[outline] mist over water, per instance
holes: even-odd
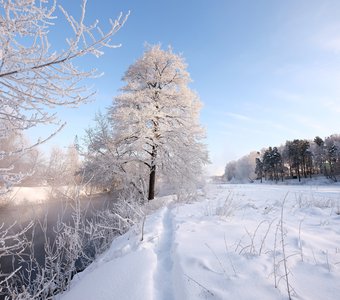
[[[43,266],[45,262],[45,244],[48,240],[52,245],[56,236],[56,227],[57,223],[60,219],[66,224],[73,224],[72,214],[74,214],[75,202],[71,200],[66,200],[61,197],[57,199],[48,200],[42,203],[25,204],[15,205],[8,205],[0,207],[0,224],[4,224],[3,229],[11,227],[9,234],[14,234],[19,232],[31,222],[35,223],[25,234],[28,240],[33,242],[34,256],[38,263]],[[117,195],[111,194],[99,194],[89,197],[81,197],[79,202],[80,206],[80,210],[84,215],[87,220],[93,218],[96,213],[112,208],[117,199]],[[27,257],[27,261],[23,261],[17,256],[7,255],[0,258],[0,263],[1,273],[9,274],[19,267],[23,270],[27,267],[29,262],[28,257],[31,254],[30,249],[26,249],[24,253],[21,257]],[[78,262],[77,271],[81,271],[84,267]],[[5,295],[0,295],[0,300],[5,299]],[[89,257],[94,254],[88,253]]]

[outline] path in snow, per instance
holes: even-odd
[[[159,237],[159,241],[158,245],[155,250],[155,254],[157,255],[157,267],[155,271],[154,277],[155,295],[156,295],[155,299],[170,300],[174,299],[173,290],[173,279],[172,272],[173,266],[172,253],[173,231],[173,221],[171,209],[166,208],[162,216],[161,233]]]
[[[108,251],[96,260],[90,267],[73,278],[70,290],[64,293],[59,299],[66,300],[185,300],[209,299],[272,300],[288,299],[284,276],[280,243],[277,239],[276,226],[280,219],[282,201],[288,193],[284,208],[284,238],[287,262],[289,269],[289,283],[298,299],[339,299],[340,289],[339,283],[340,277],[340,238],[339,227],[340,217],[338,213],[340,187],[306,187],[253,185],[234,185],[212,186],[205,199],[197,202],[160,208],[146,218],[143,243],[137,233],[132,230],[116,239]],[[279,284],[275,287],[274,267]],[[226,200],[229,196],[232,201],[229,205]],[[225,204],[229,210],[225,210]]]

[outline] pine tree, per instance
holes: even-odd
[[[260,179],[262,184],[263,172],[263,163],[260,158],[256,158],[256,162],[255,173],[257,175],[257,179]]]
[[[313,156],[314,154],[314,159],[316,166],[314,166],[318,169],[319,173],[325,173],[325,163],[324,165],[325,159],[325,150],[324,141],[318,136],[317,135],[314,139],[314,142],[316,146],[314,146],[314,151]]]

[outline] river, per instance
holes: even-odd
[[[60,217],[62,218],[65,223],[72,223],[72,212],[74,212],[74,202],[63,199],[52,200],[37,204],[24,204],[12,206],[8,205],[0,208],[0,224],[5,223],[3,228],[7,228],[13,224],[15,224],[11,230],[11,233],[15,233],[19,231],[32,221],[35,223],[33,240],[34,250],[34,255],[38,262],[42,265],[44,264],[45,256],[45,252],[44,248],[46,240],[45,236],[40,224],[46,223],[46,236],[48,240],[53,241],[56,235],[54,229]],[[96,212],[111,208],[116,201],[117,196],[113,194],[97,194],[97,195],[89,197],[82,196],[79,201],[81,211],[85,212],[85,218],[90,219]],[[9,256],[0,257],[0,263],[1,273],[11,273],[13,269],[21,266],[26,267],[16,260],[15,259],[13,265],[13,257]],[[26,234],[30,238],[33,234],[33,226]],[[4,295],[0,295],[0,300],[4,299]]]

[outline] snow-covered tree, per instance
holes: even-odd
[[[319,173],[325,173],[325,163],[324,163],[326,158],[325,151],[325,147],[324,142],[322,138],[318,136],[316,136],[311,144],[311,150],[313,154],[314,158],[315,165],[314,167],[317,171]]]
[[[83,139],[85,145],[84,149],[79,144],[78,147],[80,152],[84,158],[83,167],[80,173],[86,182],[89,182],[92,187],[107,189],[117,188],[125,184],[119,181],[126,179],[129,180],[124,172],[120,167],[118,161],[118,154],[116,150],[116,146],[113,135],[112,127],[109,121],[107,114],[97,113],[94,120],[96,125],[86,130],[85,136]]]
[[[335,181],[337,181],[336,176],[340,174],[340,135],[334,134],[325,139],[326,165],[325,167],[326,171],[326,176],[331,178]]]
[[[284,156],[287,157],[290,171],[294,170],[296,176],[297,176],[300,182],[302,174],[307,179],[307,174],[311,175],[312,169],[311,164],[312,166],[312,155],[309,150],[310,146],[310,142],[306,140],[296,139],[292,141],[287,141],[285,147],[285,152],[286,152]]]
[[[232,162],[228,162],[226,165],[223,177],[225,181],[232,181],[235,177],[236,171],[237,161],[230,161]]]
[[[224,180],[228,181],[239,182],[251,182],[256,179],[257,175],[255,172],[255,159],[258,155],[258,153],[256,152],[252,152],[247,155],[246,155],[235,161],[232,161],[227,163],[225,168],[225,172],[223,176]]]
[[[279,152],[277,147],[270,147],[264,152],[262,161],[263,163],[263,169],[265,176],[266,180],[268,177],[268,179],[278,181],[280,176],[283,181],[283,166],[282,157],[280,153]]]
[[[96,70],[82,71],[73,63],[76,59],[88,55],[101,56],[103,48],[113,48],[118,46],[111,42],[112,36],[119,30],[127,18],[121,15],[115,21],[111,21],[109,29],[105,32],[99,28],[97,20],[94,24],[85,25],[86,0],[82,1],[80,17],[78,21],[62,7],[58,6],[73,31],[73,36],[66,39],[67,44],[64,50],[53,49],[49,41],[49,34],[56,18],[57,1],[37,0],[0,0],[0,137],[1,144],[13,132],[22,131],[43,124],[54,124],[56,129],[44,139],[48,139],[63,127],[53,108],[60,106],[76,106],[89,100],[94,93],[81,84],[82,80],[96,75]],[[10,174],[11,167],[0,169],[0,175],[2,186],[6,186],[17,180],[21,180],[21,176],[14,174]],[[43,141],[39,140],[24,148],[20,147],[10,152],[0,152],[0,160],[6,160],[11,155],[24,152]]]
[[[37,167],[42,165],[42,161],[41,156],[37,148],[30,149],[26,151],[16,151],[19,149],[29,148],[29,142],[24,136],[21,131],[10,130],[7,136],[5,136],[1,139],[0,148],[0,156],[7,154],[6,159],[0,159],[0,170],[4,171],[0,173],[0,190],[6,190],[11,184],[16,182],[21,179],[25,178],[25,184],[32,183],[38,179],[37,177],[33,178],[32,175],[36,175]],[[0,121],[0,125],[5,122]]]
[[[121,94],[115,97],[113,105],[109,110],[110,121],[113,127],[116,154],[120,161],[122,169],[128,171],[131,166],[146,178],[148,186],[148,200],[155,198],[155,188],[158,175],[166,176],[173,184],[192,183],[201,174],[202,166],[208,162],[208,154],[205,146],[201,141],[204,137],[204,131],[199,123],[199,113],[202,105],[197,96],[188,86],[191,80],[186,65],[182,56],[174,54],[171,49],[162,50],[160,46],[148,46],[142,57],[129,67],[122,79],[127,83],[121,90]]]
[[[262,184],[263,172],[263,163],[259,157],[258,156],[255,160],[256,165],[255,168],[255,174],[257,175],[257,179],[261,179],[260,180]]]
[[[55,187],[65,185],[69,186],[73,186],[78,184],[77,176],[81,167],[81,163],[79,158],[79,154],[74,145],[67,146],[67,150],[63,150],[62,148],[55,146],[51,149],[51,152],[46,166],[44,172],[44,177],[48,184]]]

